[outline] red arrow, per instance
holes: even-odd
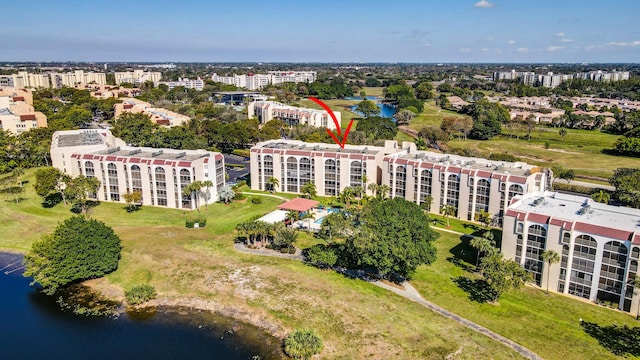
[[[325,103],[318,99],[314,97],[309,97],[309,99],[313,101],[319,105],[328,112],[332,119],[337,129],[337,137],[333,132],[327,128],[326,131],[337,144],[343,149],[346,142],[350,130],[354,119],[351,119],[345,132],[341,142],[338,138],[341,134],[341,127],[334,113]]]

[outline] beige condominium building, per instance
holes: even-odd
[[[114,137],[108,130],[99,130],[78,130],[58,131],[53,134],[51,148],[52,165],[64,172],[73,176],[82,175],[99,179],[101,184],[98,192],[92,196],[97,200],[125,203],[124,195],[136,191],[142,193],[142,205],[157,206],[180,209],[193,209],[206,203],[218,201],[218,189],[225,185],[224,157],[219,153],[202,150],[181,150],[135,147],[126,146],[123,140]],[[195,181],[207,181],[211,181],[213,185],[196,193],[185,192],[185,187]]]
[[[155,83],[160,81],[162,77],[162,72],[146,72],[142,70],[132,70],[134,71],[118,72],[114,73],[115,77],[115,81],[116,85],[120,85],[122,83],[130,83],[136,85],[136,86],[144,83],[148,81]]]
[[[400,147],[396,141],[385,141],[385,147],[345,145],[344,150],[335,144],[308,143],[292,140],[273,140],[256,144],[250,151],[251,170],[251,187],[255,190],[269,190],[268,180],[272,177],[278,179],[279,191],[298,193],[306,182],[314,182],[318,195],[335,196],[349,186],[361,186],[369,194],[368,184],[372,183],[388,185],[391,197],[401,197],[420,204],[431,198],[431,212],[437,213],[442,205],[450,205],[456,208],[456,217],[466,220],[474,220],[475,213],[481,210],[487,211],[500,222],[507,204],[516,196],[545,189],[548,175],[537,167],[522,163],[512,163],[428,152],[418,151],[413,143],[404,142]]]
[[[33,97],[30,90],[22,89],[0,89],[0,130],[7,130],[16,135],[34,128],[43,127],[47,127],[47,117],[41,112],[35,111],[33,105]]]
[[[106,85],[106,73],[85,72],[82,70],[75,71],[66,73],[57,73],[53,72],[36,74],[21,71],[16,74],[6,75],[0,75],[0,87],[17,88],[44,88],[81,87],[89,84]]]
[[[161,108],[157,108],[146,102],[133,98],[123,98],[122,103],[118,103],[114,105],[114,114],[115,118],[119,118],[124,113],[142,113],[150,117],[151,121],[156,124],[169,127],[180,126],[186,123],[191,119],[187,116],[180,114]]]
[[[291,126],[300,125],[306,125],[314,127],[319,127],[331,129],[336,129],[336,125],[330,115],[326,110],[321,110],[305,108],[295,107],[272,101],[256,101],[248,104],[248,117],[258,117],[259,122],[263,124],[272,120],[282,120]],[[341,123],[341,112],[334,112],[337,122]]]
[[[633,313],[637,312],[640,295],[634,295],[634,287],[631,282],[637,275],[640,246],[640,210],[598,203],[587,197],[548,192],[535,192],[516,198],[506,211],[503,227],[502,250],[506,257],[514,260],[530,272],[533,280],[539,286],[546,287],[548,282],[551,291],[594,301],[613,303],[621,310]],[[552,250],[557,252],[561,259],[560,263],[551,265],[543,261],[541,255],[544,250]]]

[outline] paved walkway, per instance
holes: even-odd
[[[244,191],[245,192],[239,192],[246,195],[259,196],[261,196],[277,198],[283,200],[288,201],[289,199],[284,197],[271,194],[256,193],[252,192],[248,192]]]

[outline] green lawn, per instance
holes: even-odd
[[[468,240],[462,241],[459,236],[441,232],[441,236],[437,241],[438,259],[433,265],[420,267],[412,283],[426,299],[484,326],[532,350],[545,359],[613,359],[618,358],[599,344],[596,340],[584,332],[580,326],[579,318],[605,326],[616,324],[620,325],[639,326],[631,316],[623,313],[555,294],[546,295],[543,290],[535,287],[526,287],[520,290],[502,295],[497,304],[479,303],[469,299],[469,295],[454,283],[453,279],[457,277],[480,278],[477,274],[465,271],[465,267],[473,269],[475,262],[475,252],[468,244]],[[458,259],[460,263],[456,265],[452,259]]]
[[[445,110],[436,105],[434,100],[429,100],[424,103],[424,109],[422,113],[417,116],[410,122],[409,127],[414,130],[418,131],[427,126],[431,126],[440,127],[443,117],[469,117],[466,115],[462,115],[457,113],[453,111]]]
[[[381,97],[385,96],[383,94],[384,87],[363,87],[362,89],[365,91],[367,96],[376,96]],[[359,92],[358,94],[356,94],[354,95],[359,96]]]
[[[185,229],[185,219],[192,214],[179,210],[144,207],[138,212],[126,213],[124,204],[103,203],[94,208],[91,216],[112,226],[122,240],[123,251],[118,270],[104,278],[91,281],[92,286],[116,298],[122,295],[122,290],[136,284],[148,283],[157,288],[160,298],[202,304],[245,321],[269,327],[272,333],[282,337],[296,327],[312,327],[322,336],[325,346],[322,357],[348,359],[371,358],[441,359],[460,350],[455,359],[499,358],[518,358],[513,351],[490,339],[429,311],[423,307],[366,282],[350,279],[331,271],[322,271],[297,261],[239,253],[233,247],[235,225],[252,217],[273,210],[282,200],[263,196],[261,205],[252,204],[247,199],[227,205],[211,204],[208,210],[202,208],[199,214],[207,217],[207,227],[200,229]],[[0,249],[25,251],[44,234],[53,230],[57,223],[72,215],[64,204],[45,210],[32,189],[34,169],[26,172],[27,190],[19,206],[9,198],[0,200],[0,214],[4,220],[0,225]],[[307,246],[318,242],[307,234],[302,234],[299,243]]]

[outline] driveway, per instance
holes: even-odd
[[[237,179],[244,176],[249,178],[250,168],[250,163],[248,160],[244,161],[244,157],[230,154],[223,154],[225,163],[225,165],[233,164],[236,165],[241,165],[244,167],[235,167],[237,166],[230,167],[226,166],[226,172],[229,176],[228,182],[231,183],[241,181]]]

